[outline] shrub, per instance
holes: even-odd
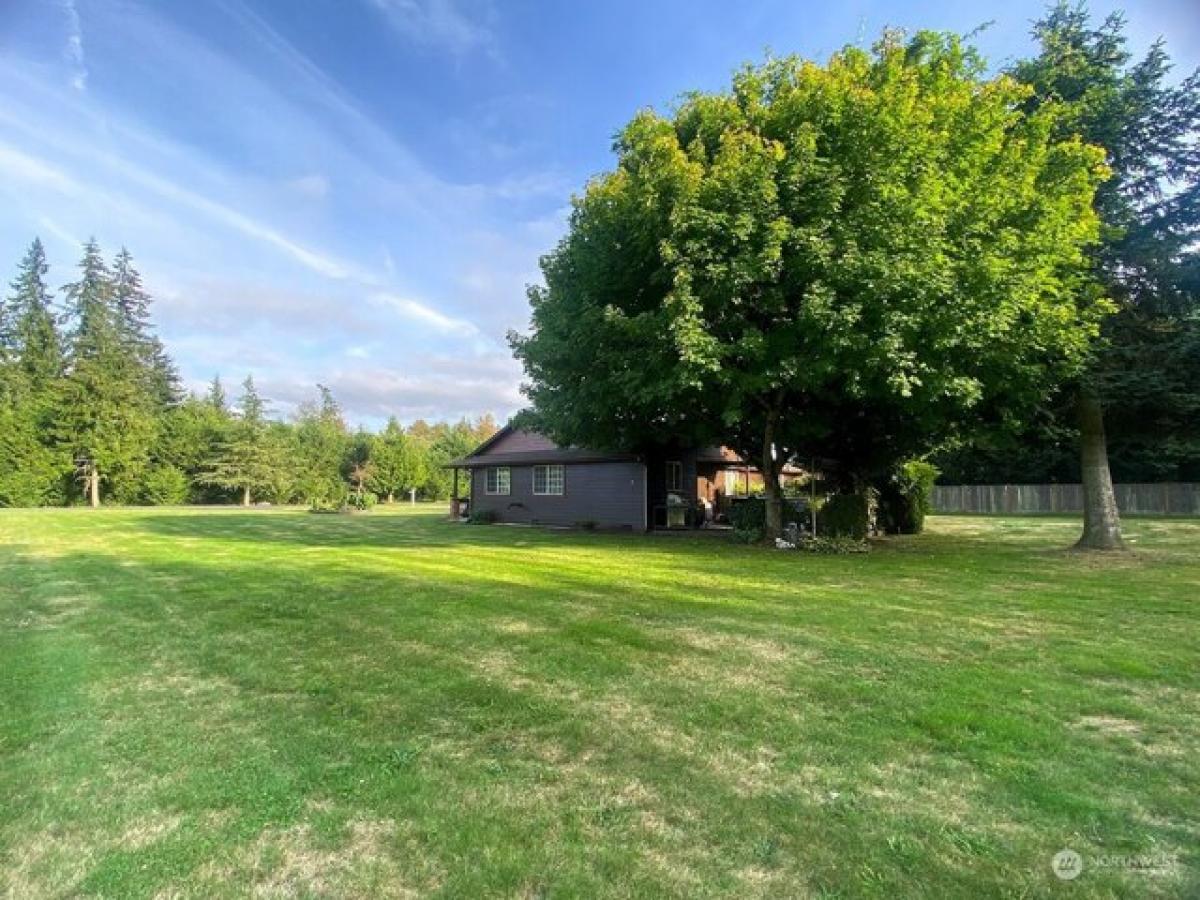
[[[366,491],[362,491],[351,494],[349,505],[354,509],[358,511],[368,511],[374,508],[378,502],[378,498],[374,493]]]
[[[487,509],[482,510],[472,510],[469,515],[468,520],[471,524],[494,524],[497,520],[497,514],[495,510]]]
[[[185,473],[178,468],[170,465],[159,465],[149,468],[142,479],[141,501],[151,505],[177,505],[187,502],[189,495],[189,482]]]
[[[864,540],[868,534],[870,523],[870,498],[865,494],[834,494],[823,506],[817,518],[818,535],[822,537],[840,537]]]
[[[730,523],[735,530],[757,530],[761,533],[765,530],[766,514],[766,501],[761,498],[750,498],[734,502],[729,513]],[[802,503],[785,499],[783,503],[783,524],[785,528],[790,523],[804,524],[805,518]]]
[[[881,526],[890,533],[905,534],[918,534],[923,531],[924,521],[931,509],[931,501],[934,484],[939,474],[937,467],[925,461],[913,459],[902,463],[894,474],[881,488],[879,501]]]
[[[733,539],[741,543],[754,544],[761,542],[763,537],[764,532],[763,528],[751,527],[735,527],[733,531]]]

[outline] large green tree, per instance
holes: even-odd
[[[140,361],[128,351],[120,310],[116,302],[112,278],[94,239],[85,244],[79,279],[64,288],[73,328],[70,335],[67,374],[63,383],[56,421],[58,439],[74,461],[90,505],[100,505],[102,482],[133,484],[146,463],[156,430],[154,409],[145,390]]]
[[[1163,457],[1200,449],[1200,328],[1195,277],[1200,232],[1200,71],[1172,85],[1170,59],[1161,40],[1136,62],[1127,48],[1122,15],[1113,14],[1094,26],[1085,6],[1062,4],[1053,7],[1033,28],[1041,52],[1014,67],[1014,76],[1033,87],[1027,109],[1055,109],[1055,133],[1064,138],[1076,135],[1105,149],[1112,176],[1097,192],[1095,206],[1102,223],[1101,240],[1090,256],[1090,276],[1116,303],[1119,311],[1106,322],[1103,338],[1075,390],[1085,502],[1084,532],[1078,546],[1093,549],[1116,549],[1123,546],[1108,461],[1105,419],[1122,435],[1145,435],[1139,446],[1143,453]]]
[[[1023,109],[1030,92],[1009,76],[986,78],[982,62],[954,36],[922,32],[908,41],[890,33],[870,52],[848,47],[822,65],[791,57],[743,69],[728,92],[688,95],[670,118],[643,111],[622,131],[616,143],[617,170],[593,180],[574,204],[568,236],[543,261],[544,286],[531,289],[532,333],[513,337],[540,425],[561,442],[628,449],[668,440],[726,440],[758,461],[766,479],[768,539],[781,528],[779,472],[788,457],[840,456],[852,480],[865,480],[932,446],[981,415],[1013,414],[1082,359],[1105,307],[1081,277],[1084,247],[1097,233],[1092,197],[1104,174],[1102,151],[1073,139],[1055,139],[1055,109]]]

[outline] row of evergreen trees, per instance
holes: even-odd
[[[128,251],[123,250],[108,264],[94,240],[85,245],[77,280],[61,288],[61,303],[47,284],[49,271],[41,241],[35,239],[21,262],[9,295],[0,302],[0,506],[124,503],[302,502],[333,506],[370,493],[386,499],[416,492],[431,500],[448,496],[451,476],[440,466],[465,453],[496,429],[491,417],[454,424],[417,422],[405,429],[393,419],[378,435],[349,429],[330,390],[320,385],[317,400],[303,404],[291,423],[276,420],[248,377],[236,404],[230,405],[218,376],[204,396],[184,394],[177,369],[153,329],[150,298]]]

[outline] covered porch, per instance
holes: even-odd
[[[730,512],[737,504],[762,494],[764,482],[760,471],[728,447],[708,447],[688,450],[669,450],[647,455],[647,521],[653,530],[730,529]],[[784,480],[804,477],[804,470],[788,464],[783,471]]]

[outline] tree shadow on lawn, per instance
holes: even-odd
[[[836,635],[813,645],[799,629],[779,628],[774,646],[763,645],[759,609],[684,604],[668,617],[648,617],[643,602],[594,596],[595,581],[540,572],[546,583],[498,595],[488,573],[452,570],[422,590],[398,573],[373,573],[371,596],[343,569],[312,569],[260,593],[263,568],[250,560],[161,560],[92,554],[30,559],[5,547],[0,564],[48,582],[66,575],[87,600],[81,615],[39,631],[28,648],[9,632],[24,691],[36,691],[57,637],[78,638],[84,658],[57,691],[74,695],[79,738],[59,740],[64,706],[27,707],[25,727],[4,747],[12,786],[22,781],[42,825],[18,818],[1,834],[9,841],[71,812],[71,790],[111,813],[82,826],[97,855],[77,888],[112,894],[168,889],[224,857],[236,877],[263,877],[254,842],[298,823],[321,830],[335,847],[353,821],[391,822],[401,837],[386,849],[423,876],[416,888],[469,894],[522,887],[521,876],[595,895],[632,885],[648,892],[677,892],[709,885],[734,894],[769,885],[785,892],[854,890],[860,871],[902,893],[916,880],[952,893],[1022,878],[1049,833],[1068,833],[1081,820],[1117,846],[1181,845],[1187,818],[1166,783],[1187,784],[1195,772],[1105,746],[1098,758],[1092,738],[1070,730],[1073,711],[1096,703],[1092,690],[1067,679],[1033,708],[1018,689],[1024,677],[1001,666],[961,683],[882,641],[866,654],[834,657]],[[165,810],[183,816],[182,826],[139,848],[110,840],[115,817]],[[1117,771],[1147,779],[1141,795],[1118,786]],[[57,783],[28,785],[29,778],[46,778],[45,754]],[[896,834],[916,840],[897,858]],[[1147,807],[1161,818],[1151,827],[1141,817]]]
[[[1106,577],[1165,563],[1191,565],[1196,548],[1187,548],[1160,530],[1150,529],[1151,545],[1135,553],[1111,555],[1070,553],[1074,522],[1056,519],[1057,528],[1047,531],[1042,520],[1004,522],[1001,529],[994,519],[953,517],[945,531],[875,540],[868,555],[822,556],[781,551],[702,536],[680,536],[662,540],[654,535],[455,523],[431,514],[368,516],[316,516],[305,512],[264,514],[251,511],[194,516],[142,515],[130,521],[147,534],[197,541],[296,546],[306,551],[378,549],[404,555],[390,558],[396,563],[433,574],[458,563],[496,567],[506,558],[510,571],[505,577],[514,591],[520,589],[522,567],[538,566],[539,576],[560,579],[564,587],[586,593],[589,581],[609,588],[615,580],[650,601],[712,605],[748,604],[775,615],[803,600],[846,599],[889,601],[896,593],[918,597],[965,589],[999,602],[1018,593],[1035,593],[1057,581],[1067,583],[1068,593],[1111,589],[1115,583]],[[199,554],[205,545],[192,545]]]

